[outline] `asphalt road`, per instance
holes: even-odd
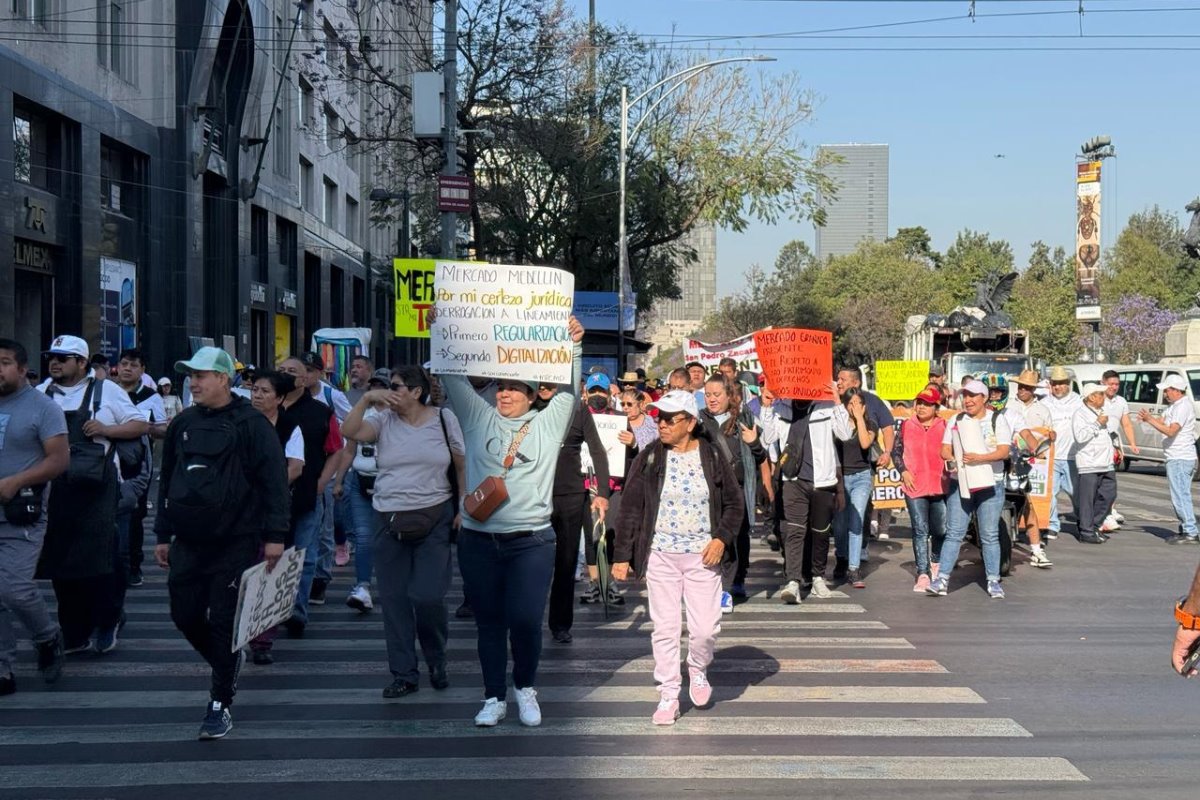
[[[495,731],[471,726],[481,695],[471,622],[452,622],[451,689],[385,702],[378,693],[388,681],[379,612],[363,617],[341,605],[352,576],[343,568],[304,640],[279,640],[275,666],[245,668],[231,735],[218,743],[194,741],[206,698],[206,669],[170,625],[162,574],[149,572],[146,585],[129,593],[130,620],[116,653],[73,659],[62,682],[47,691],[34,676],[31,652],[24,651],[17,695],[0,699],[0,798],[209,798],[226,787],[267,798],[474,798],[820,797],[965,797],[1194,798],[1192,717],[1200,687],[1171,673],[1166,659],[1173,630],[1172,601],[1186,589],[1200,550],[1163,544],[1174,526],[1164,477],[1137,467],[1118,481],[1127,526],[1104,546],[1081,545],[1065,535],[1051,545],[1052,571],[1034,570],[1020,556],[1003,602],[986,599],[976,550],[966,546],[948,598],[931,598],[911,593],[911,553],[902,517],[891,540],[873,543],[866,589],[789,608],[772,597],[780,581],[776,556],[756,546],[749,585],[753,598],[725,619],[712,679],[718,702],[708,711],[688,707],[675,727],[659,730],[648,722],[655,703],[647,621],[640,589],[631,591],[625,612],[606,621],[598,609],[580,608],[572,646],[546,642],[539,688],[545,721],[540,729],[521,728],[512,703],[509,718]]]

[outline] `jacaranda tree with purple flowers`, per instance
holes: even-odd
[[[1156,361],[1163,355],[1166,332],[1180,318],[1176,312],[1163,308],[1156,299],[1142,294],[1128,294],[1120,297],[1106,309],[1100,330],[1101,344],[1107,361],[1117,363],[1135,363],[1139,357],[1146,362]]]

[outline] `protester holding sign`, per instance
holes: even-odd
[[[233,359],[222,349],[203,346],[190,360],[176,362],[176,371],[189,373],[193,404],[174,419],[165,437],[155,531],[158,538],[154,556],[161,567],[169,570],[168,583],[172,621],[212,668],[210,699],[199,739],[223,738],[233,727],[229,710],[246,652],[232,650],[239,581],[243,572],[259,560],[260,544],[269,569],[274,567],[283,552],[289,525],[289,495],[283,445],[265,416],[244,399],[231,394],[231,384],[235,371]]]
[[[542,369],[524,371],[528,378],[499,378],[494,409],[478,396],[464,375],[442,375],[449,402],[462,424],[467,453],[463,531],[457,550],[467,600],[475,613],[485,701],[474,724],[487,728],[499,724],[507,714],[506,672],[509,640],[513,655],[513,681],[522,725],[540,726],[541,714],[534,686],[541,653],[542,621],[554,567],[556,538],[551,522],[554,468],[577,402],[571,391],[560,391],[540,412],[533,409]],[[565,330],[571,349],[569,388],[580,383],[583,327],[571,316]],[[432,309],[433,325],[441,323],[441,309]],[[509,364],[504,371],[519,372]]]
[[[912,416],[902,422],[892,450],[892,462],[901,475],[906,506],[912,527],[912,545],[917,576],[914,591],[924,593],[938,574],[940,554],[945,533],[946,499],[950,489],[950,483],[941,454],[941,443],[945,434],[946,422],[937,412],[943,398],[937,388],[927,387],[915,396]]]
[[[422,368],[410,365],[393,371],[389,388],[366,391],[342,424],[345,436],[363,444],[375,444],[377,469],[371,503],[376,513],[372,545],[392,681],[383,691],[383,698],[402,698],[418,691],[420,673],[415,644],[419,639],[434,690],[448,688],[445,648],[449,633],[445,599],[451,580],[451,528],[457,527],[459,503],[466,484],[463,435],[454,413],[427,405],[431,384]]]

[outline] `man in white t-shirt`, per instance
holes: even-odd
[[[1108,417],[1107,428],[1111,433],[1123,434],[1130,449],[1135,455],[1140,453],[1135,439],[1132,418],[1127,400],[1120,394],[1120,376],[1115,370],[1108,370],[1103,373],[1101,382],[1104,387],[1105,400],[1102,412]],[[1123,518],[1117,510],[1114,502],[1113,509],[1104,522],[1100,532],[1109,532],[1119,529]]]
[[[987,580],[987,592],[992,599],[1003,599],[1005,595],[1000,583],[999,522],[1004,503],[1003,479],[1013,433],[1007,421],[987,406],[988,388],[981,380],[971,380],[960,391],[964,408],[947,426],[942,445],[942,459],[956,462],[959,486],[947,498],[947,513],[945,539],[941,549],[938,576],[926,591],[935,596],[947,595],[949,579],[972,516],[976,517]],[[991,476],[980,475],[987,468]]]
[[[1077,483],[1078,475],[1075,463],[1075,452],[1076,446],[1073,430],[1074,413],[1082,406],[1082,398],[1071,390],[1072,375],[1065,367],[1055,366],[1049,372],[1049,395],[1041,401],[1050,412],[1055,436],[1053,464],[1053,494],[1051,498],[1048,525],[1048,538],[1055,539],[1062,528],[1058,507],[1058,495],[1063,492],[1074,499],[1074,488]]]
[[[1172,503],[1180,526],[1180,533],[1167,541],[1171,544],[1200,544],[1200,533],[1197,529],[1191,494],[1191,482],[1197,466],[1197,454],[1195,446],[1195,413],[1193,405],[1187,394],[1188,384],[1180,374],[1170,374],[1158,386],[1169,405],[1160,417],[1154,417],[1146,408],[1138,411],[1138,419],[1148,424],[1163,435],[1163,448]]]

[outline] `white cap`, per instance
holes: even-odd
[[[158,380],[157,385],[161,387],[165,385],[169,386],[173,384],[169,377],[164,376]]]
[[[1089,383],[1084,385],[1081,394],[1084,398],[1096,393],[1105,393],[1105,387],[1097,383]]]
[[[649,406],[667,414],[684,412],[693,417],[698,417],[698,410],[694,394],[689,391],[676,389],[668,392]]]
[[[90,357],[90,348],[86,341],[80,337],[69,335],[59,335],[54,340],[44,354],[68,355],[81,357],[86,359]]]
[[[1177,374],[1169,374],[1162,383],[1157,384],[1157,389],[1164,390],[1170,388],[1186,393],[1188,389],[1188,384],[1182,376]]]
[[[988,395],[989,391],[987,387],[982,381],[976,380],[971,380],[964,385],[961,389],[961,393],[976,395]]]

